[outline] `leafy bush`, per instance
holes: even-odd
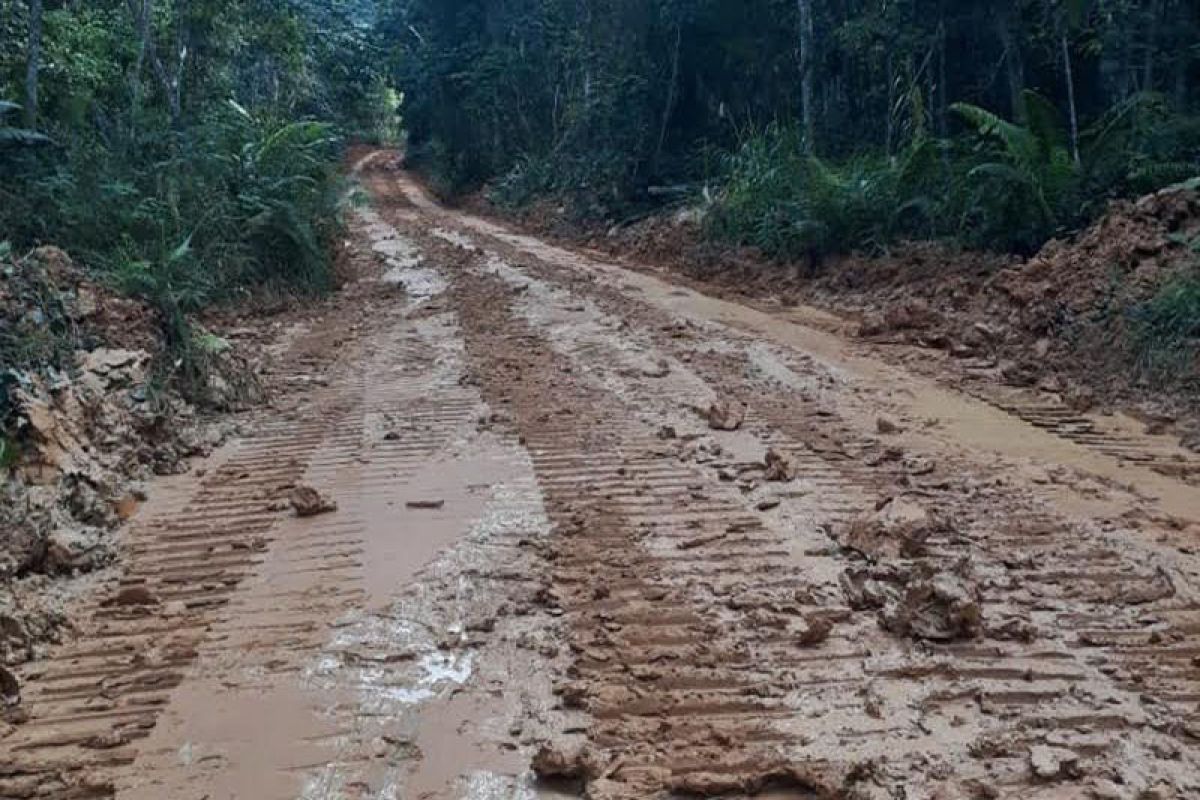
[[[969,193],[962,237],[972,244],[1030,254],[1050,238],[1077,229],[1102,212],[1106,203],[1114,197],[1158,189],[1200,170],[1200,150],[1190,148],[1183,118],[1173,116],[1160,96],[1142,93],[1114,106],[1080,134],[1077,156],[1073,151],[1060,113],[1049,101],[1034,91],[1023,93],[1027,122],[1023,126],[965,102],[951,106],[980,136],[976,164],[964,174]],[[1178,124],[1179,135],[1162,135]]]
[[[723,187],[710,219],[711,231],[720,238],[757,247],[773,257],[790,258],[853,250],[879,251],[898,239],[952,237],[972,246],[1024,253],[1034,253],[1049,238],[1076,230],[1099,214],[1111,198],[1159,188],[1200,170],[1200,135],[1193,146],[1189,126],[1171,114],[1159,97],[1141,94],[1117,106],[1081,133],[1079,160],[1075,159],[1059,112],[1040,94],[1025,92],[1026,124],[1020,125],[973,105],[957,104],[952,107],[971,127],[975,137],[938,141],[919,133],[896,157],[861,155],[836,163],[808,156],[796,129],[775,125],[745,137],[741,146],[725,159]]]
[[[946,179],[939,157],[939,144],[929,139],[920,139],[897,158],[859,157],[838,165],[804,154],[800,134],[793,129],[774,126],[752,136],[726,161],[727,179],[709,223],[714,234],[722,238],[758,247],[770,256],[787,258],[855,249],[880,250],[900,236],[935,235],[938,231],[935,199]]]
[[[57,149],[27,150],[10,161],[15,176],[6,184],[14,199],[0,207],[0,232],[24,248],[43,238],[51,239],[81,259],[113,286],[149,302],[159,312],[166,340],[187,386],[202,386],[201,359],[192,357],[188,315],[212,303],[234,299],[260,286],[286,292],[321,292],[332,284],[328,244],[339,225],[338,139],[329,125],[312,121],[282,122],[252,114],[234,102],[216,107],[203,124],[176,133],[145,133],[135,145],[78,136]]]

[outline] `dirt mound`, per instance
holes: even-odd
[[[151,364],[163,351],[158,325],[151,309],[98,285],[61,250],[44,246],[20,260],[0,265],[0,660],[10,664],[27,659],[66,622],[60,603],[67,590],[60,579],[94,571],[112,560],[114,542],[111,533],[135,511],[141,499],[135,483],[152,475],[178,472],[185,457],[208,451],[223,434],[199,426],[196,410],[171,392],[152,387]]]
[[[1084,408],[1097,400],[1138,405],[1152,417],[1174,415],[1161,390],[1174,388],[1176,411],[1199,375],[1185,366],[1166,387],[1146,374],[1136,337],[1136,321],[1147,303],[1175,278],[1195,273],[1200,232],[1200,190],[1187,183],[1132,202],[1115,203],[1104,217],[1073,240],[1054,240],[1028,261],[1015,263],[1003,258],[957,253],[932,245],[913,246],[885,259],[850,259],[833,267],[811,287],[823,304],[859,310],[863,316],[860,335],[877,340],[906,342],[945,350],[955,357],[981,360],[1001,382],[1017,386],[1034,386],[1061,395],[1071,405]]]

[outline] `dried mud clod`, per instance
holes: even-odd
[[[734,398],[720,398],[712,403],[707,412],[706,417],[711,429],[723,431],[735,431],[741,428],[745,421],[747,408]]]
[[[1074,752],[1064,748],[1039,745],[1031,747],[1029,758],[1030,768],[1035,778],[1041,781],[1053,781],[1063,779],[1079,779],[1082,775],[1079,756]]]
[[[602,767],[597,762],[596,753],[581,740],[548,741],[541,745],[532,760],[531,767],[540,780],[584,780],[597,777],[602,773]]]
[[[764,464],[764,477],[767,481],[776,482],[790,482],[796,479],[799,473],[799,467],[793,458],[774,449],[769,449],[765,457]]]
[[[843,548],[854,551],[872,560],[919,557],[925,550],[925,543],[932,535],[945,529],[947,524],[935,519],[926,509],[914,502],[903,498],[887,498],[876,511],[856,518],[839,540]]]
[[[896,635],[933,641],[948,641],[978,638],[984,631],[984,618],[980,592],[972,578],[969,562],[963,561],[948,570],[926,563],[902,566],[890,565],[848,569],[842,574],[841,582],[848,604],[856,610],[878,610],[881,627]]]
[[[315,488],[308,486],[298,486],[291,492],[290,502],[297,517],[305,518],[333,512],[338,509],[337,503],[325,496]]]

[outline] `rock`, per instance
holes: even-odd
[[[860,553],[874,560],[915,557],[923,553],[925,541],[935,532],[944,526],[935,523],[924,508],[910,501],[898,497],[889,500],[875,512],[855,519],[840,542],[843,547]]]
[[[406,508],[413,510],[439,510],[445,507],[445,500],[419,500],[417,501],[410,501],[406,502]]]
[[[796,479],[798,472],[798,466],[792,458],[771,448],[767,453],[764,460],[765,468],[764,476],[766,480],[777,482],[790,482]]]
[[[149,354],[141,351],[101,348],[82,355],[81,365],[84,376],[82,382],[87,386],[98,392],[104,392],[141,385],[145,380],[145,366],[150,360]]]
[[[876,422],[877,432],[883,435],[889,435],[898,433],[900,429],[896,423],[884,417],[879,417]]]
[[[310,517],[338,510],[337,503],[325,497],[317,489],[307,486],[298,486],[292,492],[290,498],[291,505],[298,517]]]
[[[707,413],[707,419],[710,427],[715,430],[732,431],[739,430],[745,421],[746,409],[740,402],[731,398],[724,398],[716,401],[711,405]]]
[[[659,439],[666,440],[672,440],[677,438],[678,436],[676,429],[670,425],[664,425],[658,430],[657,435]]]
[[[96,292],[92,289],[81,285],[76,292],[75,310],[74,317],[77,319],[87,319],[96,315],[99,309],[99,303]]]
[[[1079,758],[1077,754],[1067,749],[1039,745],[1031,747],[1029,761],[1031,769],[1036,778],[1047,781],[1063,778],[1078,777]]]

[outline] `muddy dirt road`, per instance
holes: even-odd
[[[804,308],[775,315],[703,296],[663,278],[562,250],[436,205],[381,152],[358,165],[370,199],[353,221],[354,277],[333,299],[274,332],[274,384],[287,387],[252,429],[182,481],[160,485],[126,535],[124,575],[77,612],[77,639],[22,672],[23,701],[0,733],[0,798],[163,800],[485,800],[715,796],[890,798],[1200,798],[1200,492],[1185,483],[1190,457],[1119,417],[1084,417],[1048,397],[968,396],[949,382],[896,368],[886,351],[839,339],[835,324]],[[337,509],[299,518],[288,500],[298,485],[317,488]]]

